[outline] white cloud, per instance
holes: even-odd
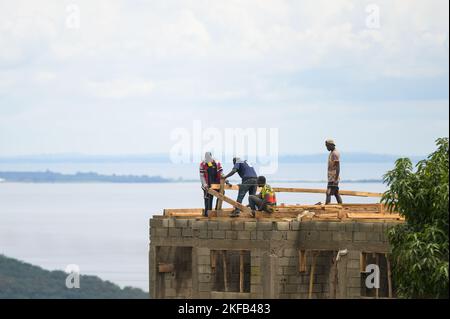
[[[448,77],[449,35],[448,0],[375,1],[380,8],[380,29],[368,29],[365,25],[367,14],[364,7],[374,1],[344,0],[249,0],[245,1],[169,0],[165,1],[85,0],[68,1],[50,0],[0,1],[0,135],[0,148],[10,151],[32,149],[35,145],[62,148],[74,145],[82,152],[84,140],[90,146],[85,149],[113,150],[119,147],[130,152],[139,145],[139,138],[131,144],[116,134],[78,141],[75,132],[83,130],[96,136],[96,131],[116,132],[117,127],[128,127],[131,136],[140,133],[148,137],[150,126],[158,126],[158,132],[167,132],[165,128],[198,117],[211,110],[216,111],[230,123],[246,125],[236,121],[236,116],[293,129],[298,125],[306,135],[313,134],[332,103],[349,117],[343,117],[338,130],[347,137],[354,136],[349,127],[356,127],[345,107],[351,105],[353,114],[363,114],[395,99],[448,99],[448,90],[440,86],[443,78]],[[66,114],[72,115],[56,128],[61,134],[40,143],[30,141],[53,125],[54,119]],[[67,6],[74,3],[80,8],[80,28],[67,28]],[[440,118],[442,112],[427,120],[430,125]],[[446,127],[441,124],[434,127],[433,135]],[[107,117],[100,124],[94,113]],[[406,130],[414,122],[400,122]],[[293,110],[302,110],[294,116],[284,113]],[[15,136],[15,146],[4,135]],[[415,117],[424,113],[414,110]],[[19,132],[24,123],[29,127]],[[162,141],[157,148],[164,149]],[[373,102],[374,96],[382,101]],[[423,90],[423,96],[415,96]]]

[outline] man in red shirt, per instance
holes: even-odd
[[[211,187],[211,184],[220,184],[221,175],[223,170],[220,162],[214,160],[212,156],[211,152],[206,152],[204,160],[200,164],[200,179],[204,193],[204,202],[205,208],[203,214],[204,216],[208,216],[208,211],[212,210],[213,202],[213,195],[208,193],[208,188]]]

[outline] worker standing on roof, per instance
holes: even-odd
[[[257,175],[255,169],[244,160],[239,159],[241,158],[234,157],[233,162],[234,166],[231,172],[223,177],[226,179],[232,176],[237,172],[242,180],[241,184],[239,186],[239,190],[237,200],[241,204],[247,192],[251,195],[255,195],[257,190]],[[235,208],[229,217],[238,217],[240,213],[239,209]]]
[[[342,199],[339,193],[340,168],[340,154],[336,147],[334,140],[328,139],[325,143],[327,149],[330,153],[328,159],[328,183],[326,195],[326,205],[331,203],[331,196],[334,195],[338,203],[342,205]]]
[[[222,173],[222,167],[220,162],[214,160],[212,156],[211,152],[206,152],[204,159],[200,164],[200,178],[202,186],[204,193],[204,202],[205,208],[203,214],[204,216],[208,216],[208,211],[212,210],[213,202],[213,195],[208,193],[208,188],[213,184],[219,184]]]
[[[259,176],[257,179],[257,184],[261,189],[260,194],[256,195],[249,195],[249,205],[252,210],[252,214],[254,218],[256,214],[256,210],[265,211],[272,214],[276,205],[276,197],[275,193],[272,189],[271,186],[266,183],[266,178],[263,176]]]

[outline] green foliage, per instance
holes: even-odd
[[[0,299],[148,299],[148,293],[136,288],[126,287],[122,290],[119,286],[107,281],[103,281],[99,278],[94,276],[80,276],[80,288],[72,289],[68,289],[65,285],[67,274],[61,271],[48,271],[36,266],[21,262],[17,260],[0,255]]]
[[[391,210],[395,210],[405,217],[406,223],[393,227],[388,234],[392,249],[393,274],[399,296],[407,298],[448,298],[449,280],[449,196],[449,143],[448,138],[441,138],[436,141],[437,150],[426,159],[417,163],[415,171],[412,162],[406,158],[396,160],[395,168],[384,175],[384,182],[390,187],[383,195],[382,200]]]

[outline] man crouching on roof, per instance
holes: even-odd
[[[259,176],[257,180],[258,187],[261,187],[261,192],[257,195],[249,195],[249,204],[252,210],[253,217],[257,216],[256,215],[256,210],[265,211],[272,214],[276,205],[276,197],[275,193],[272,189],[271,186],[266,183],[266,178],[263,176]]]

